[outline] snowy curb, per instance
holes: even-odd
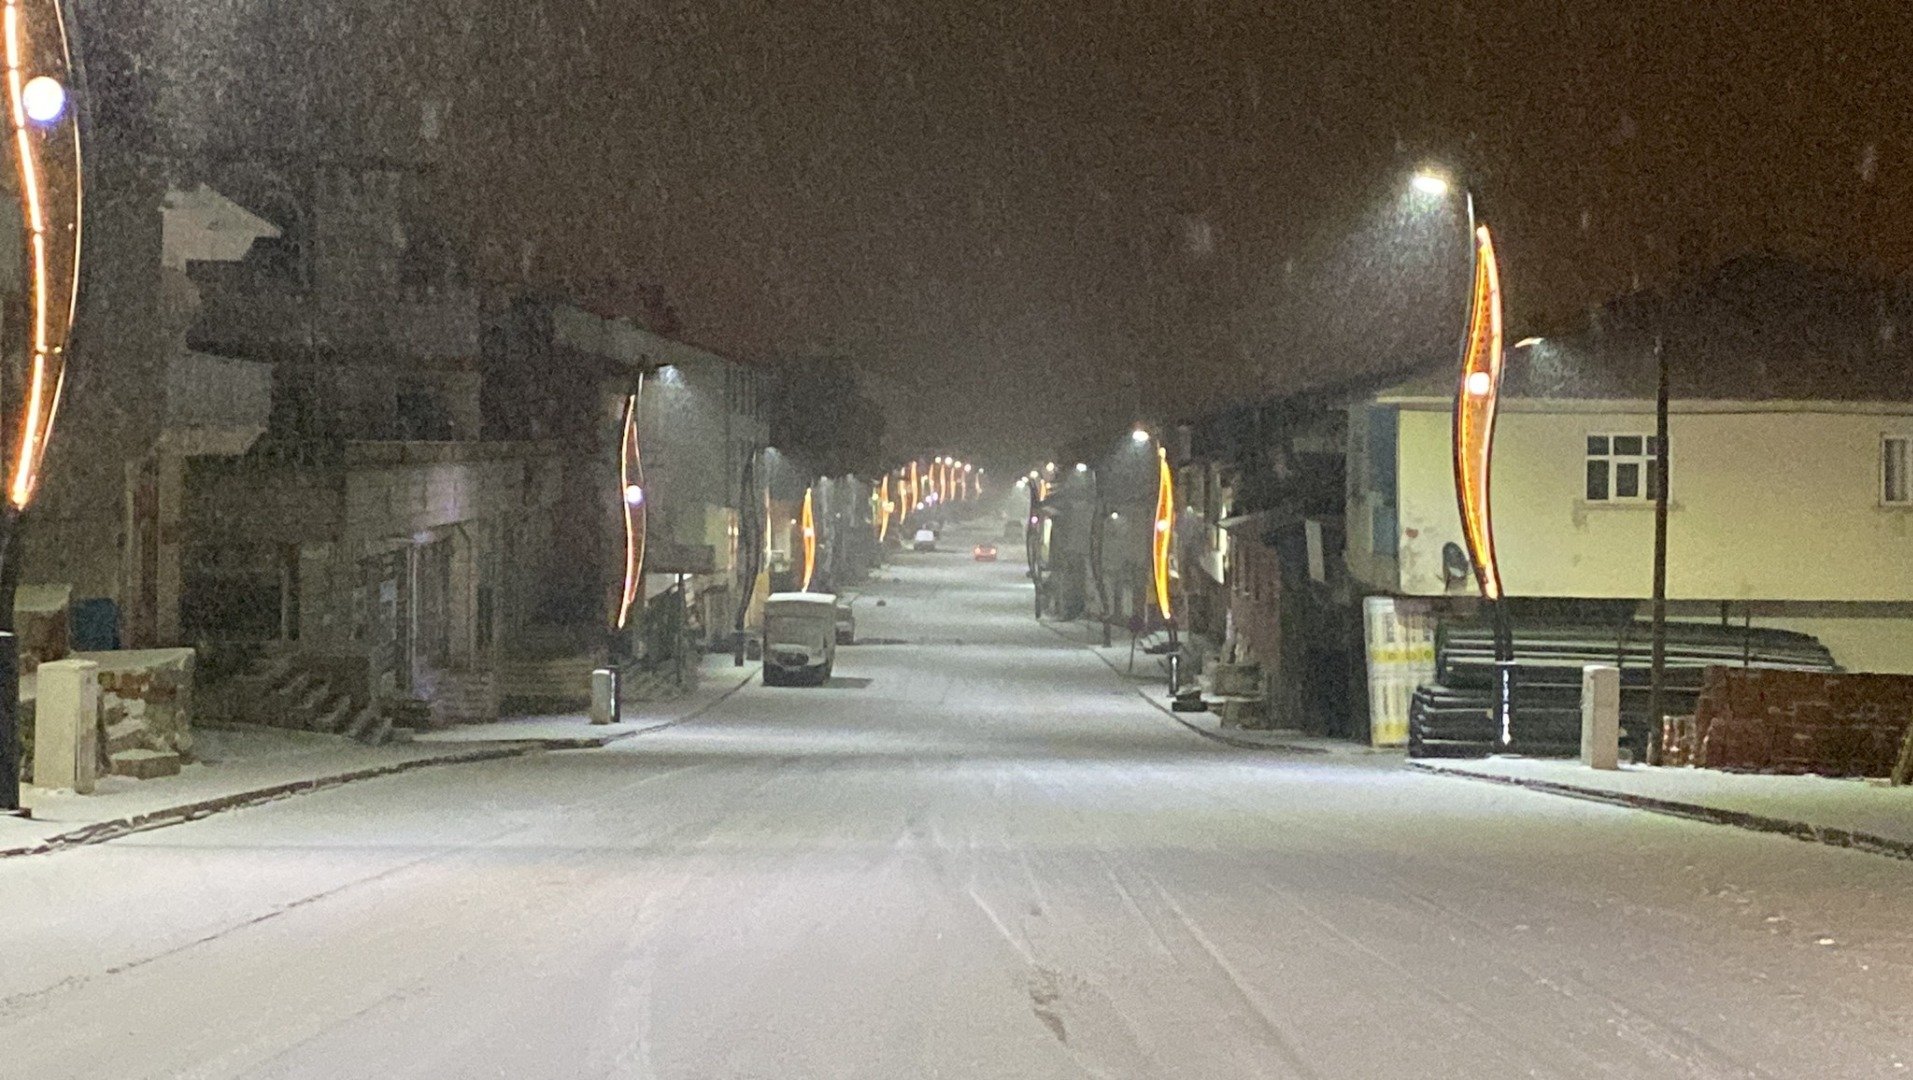
[[[285,782],[91,824],[26,845],[0,849],[0,858],[29,856],[109,841],[123,836],[193,821],[216,814],[365,780],[400,774],[428,767],[479,762],[524,756],[537,752],[604,748],[608,743],[685,723],[723,702],[749,685],[758,673],[752,670],[733,686],[684,715],[645,728],[598,736],[532,737],[477,746],[389,764]]]
[[[662,730],[693,720],[741,691],[759,676],[760,666],[746,664],[748,669],[738,681],[707,701],[679,716],[627,730],[598,735],[552,736],[516,735],[506,738],[440,743],[444,745],[504,745],[525,746],[554,751],[601,749],[611,743]]]
[[[364,780],[403,773],[427,767],[485,761],[526,755],[544,749],[535,740],[425,757],[312,778],[291,781],[92,824],[50,837],[33,844],[0,850],[0,858],[34,855],[108,841],[122,836],[188,822],[219,813]]]
[[[1188,720],[1151,696],[1148,688],[1135,688],[1138,696],[1147,703],[1189,730],[1207,739],[1242,749],[1308,754],[1329,754],[1328,749],[1292,743],[1243,739],[1208,729]],[[1064,631],[1045,621],[1043,626],[1060,637],[1094,656],[1117,675],[1127,678],[1114,662],[1089,645],[1073,641]]]
[[[1534,791],[1759,832],[1784,836],[1803,841],[1913,861],[1913,842],[1859,831],[1673,800],[1538,779],[1493,775],[1419,761],[1408,761],[1409,768],[1435,774],[1529,789]]]
[[[605,738],[595,744],[601,746],[616,739],[646,734],[670,728],[693,720],[727,701],[745,688],[761,674],[761,663],[754,666],[748,663],[744,666],[748,669],[742,679],[710,700],[701,704],[681,715],[649,726]],[[592,741],[587,737],[584,741]]]
[[[1145,701],[1186,728],[1205,738],[1236,748],[1317,755],[1324,755],[1332,752],[1324,748],[1285,742],[1252,740],[1229,735],[1198,725],[1151,697],[1148,691],[1140,689],[1136,692]]]

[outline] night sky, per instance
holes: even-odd
[[[813,348],[855,355],[873,375],[897,445],[1036,452],[1095,424],[1180,411],[1393,362],[1455,333],[1443,231],[1403,215],[1403,179],[1421,160],[1472,169],[1502,240],[1511,332],[1558,325],[1615,292],[1664,280],[1676,265],[1767,247],[1873,272],[1913,271],[1913,4],[1897,0],[1293,0],[1289,3],[876,0],[854,3],[556,1],[478,20],[461,31],[447,190],[490,266],[578,283],[628,274],[667,289],[693,340],[763,361]]]

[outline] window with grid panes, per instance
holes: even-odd
[[[1588,502],[1617,502],[1650,501],[1657,496],[1654,464],[1658,451],[1656,439],[1650,434],[1588,434],[1586,442],[1585,482],[1584,497]]]

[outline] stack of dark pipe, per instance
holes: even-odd
[[[1409,753],[1413,757],[1478,757],[1493,753],[1515,753],[1541,757],[1573,757],[1579,753],[1582,667],[1590,663],[1620,667],[1623,742],[1637,761],[1643,759],[1649,720],[1651,645],[1647,624],[1532,623],[1515,626],[1516,692],[1511,744],[1502,745],[1491,710],[1494,679],[1493,637],[1488,625],[1472,622],[1444,623],[1437,635],[1437,680],[1418,689],[1411,704]],[[1707,666],[1728,665],[1807,671],[1836,671],[1831,655],[1814,637],[1789,631],[1672,622],[1668,626],[1664,712],[1671,715],[1693,714]]]

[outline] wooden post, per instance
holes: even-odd
[[[1905,786],[1913,777],[1913,723],[1910,723],[1904,738],[1898,759],[1890,778],[1891,786]]]

